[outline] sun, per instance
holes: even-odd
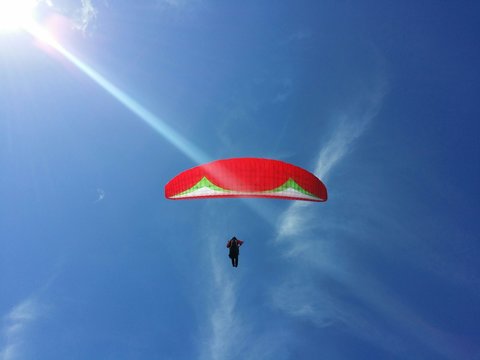
[[[0,32],[9,32],[19,30],[23,28],[27,27],[33,22],[34,12],[36,6],[39,0],[0,0]]]

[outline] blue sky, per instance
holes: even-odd
[[[480,223],[480,151],[478,95],[480,91],[479,5],[474,2],[420,1],[250,1],[168,0],[108,1],[52,0],[39,3],[35,12],[39,23],[53,38],[41,40],[38,32],[18,31],[0,35],[0,360],[47,359],[448,359],[480,359]],[[310,170],[326,183],[330,199],[322,204],[260,199],[175,201],[164,200],[163,187],[174,175],[205,160],[247,156],[277,158]],[[237,268],[232,268],[224,245],[233,234],[245,241]]]

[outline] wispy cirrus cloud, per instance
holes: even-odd
[[[295,202],[280,216],[277,235],[275,243],[283,249],[283,256],[287,259],[302,259],[297,264],[293,266],[290,274],[279,285],[271,288],[272,305],[290,316],[310,321],[317,327],[327,327],[336,324],[349,324],[351,328],[358,330],[367,326],[357,311],[352,310],[352,306],[347,304],[335,290],[325,291],[334,282],[334,288],[342,287],[342,294],[348,286],[344,281],[349,278],[349,270],[340,260],[334,263],[331,259],[337,257],[335,246],[327,239],[318,239],[317,233],[323,226],[315,219],[316,215],[311,203]],[[386,89],[384,81],[380,81],[367,93],[361,94],[355,103],[350,106],[347,110],[337,114],[334,120],[335,127],[329,139],[320,151],[317,158],[314,173],[320,178],[325,181],[335,167],[354,148],[356,141],[365,131],[371,122],[379,112]],[[316,277],[315,281],[299,274],[306,272],[305,265],[314,270]],[[318,289],[318,283],[323,284],[324,291],[320,293]],[[375,332],[367,331],[371,338],[376,337]],[[329,231],[323,231],[324,235],[328,237]]]
[[[25,347],[25,340],[30,326],[37,320],[40,315],[40,309],[37,301],[33,298],[29,298],[14,307],[3,319],[2,334],[3,339],[0,351],[0,360],[13,360],[22,358]]]
[[[236,304],[235,281],[227,276],[222,269],[217,256],[214,252],[212,245],[210,248],[210,259],[212,266],[213,281],[209,292],[213,300],[209,307],[211,311],[209,318],[210,332],[206,347],[203,351],[201,358],[217,360],[225,359],[234,354],[236,348],[234,340],[241,338],[241,326],[231,326],[239,322],[238,316],[235,310]]]
[[[290,317],[307,321],[319,328],[336,326],[386,351],[399,356],[410,357],[418,351],[438,355],[451,360],[465,358],[465,353],[455,345],[455,338],[432,327],[413,310],[404,304],[379,281],[365,267],[353,260],[355,256],[349,253],[347,242],[353,240],[352,232],[360,233],[367,230],[362,224],[348,224],[345,219],[320,219],[312,204],[296,202],[287,209],[280,217],[277,236],[275,242],[282,252],[292,270],[280,283],[270,289],[272,306],[282,311]],[[336,126],[329,139],[319,153],[314,173],[324,180],[329,178],[332,172],[352,150],[359,139],[379,112],[386,90],[383,82],[379,82],[373,89],[361,95],[357,101],[346,111],[337,116]]]
[[[77,28],[85,32],[92,23],[97,17],[98,11],[93,5],[91,0],[81,0],[81,7],[77,11],[78,15],[77,16]]]
[[[219,248],[219,244],[228,241],[211,232],[206,232],[205,242],[209,244],[207,257],[208,264],[207,268],[212,270],[205,281],[201,283],[202,292],[208,294],[207,304],[202,308],[201,316],[206,320],[200,326],[202,334],[199,351],[199,358],[207,360],[240,359],[254,360],[259,359],[270,359],[281,360],[289,358],[284,354],[279,354],[271,344],[285,341],[287,337],[287,331],[277,329],[266,326],[267,332],[255,317],[258,313],[252,314],[251,310],[242,303],[242,291],[246,293],[245,285],[256,286],[250,281],[243,278],[243,269],[231,267],[226,248]],[[224,222],[226,216],[219,216],[219,221]],[[214,229],[222,226],[213,226]],[[202,312],[206,308],[206,313]]]
[[[213,205],[205,208],[202,225],[205,229],[203,242],[207,244],[204,248],[204,254],[207,264],[204,268],[211,269],[201,283],[202,293],[208,294],[205,305],[202,309],[201,315],[204,322],[201,326],[202,337],[199,352],[200,359],[208,359],[219,360],[229,358],[235,358],[239,351],[236,342],[241,341],[246,335],[243,327],[239,325],[241,318],[236,308],[238,297],[236,280],[238,276],[232,277],[230,270],[237,270],[227,268],[228,264],[226,257],[227,248],[219,248],[219,244],[226,242],[217,232],[212,230],[220,227],[218,222],[229,216],[225,214],[219,216]],[[221,251],[224,256],[219,257]],[[204,315],[203,309],[207,310]]]
[[[370,123],[380,111],[382,100],[386,92],[386,85],[382,79],[370,93],[361,95],[356,103],[351,106],[349,111],[341,113],[337,115],[334,122],[337,124],[330,138],[320,152],[316,161],[314,173],[322,180],[326,180],[334,166],[340,162],[353,148],[357,139],[362,135]],[[312,223],[311,219],[312,213],[307,210],[313,204],[300,202],[296,202],[286,210],[280,219],[277,240],[281,240],[290,236],[296,235],[300,232],[305,233],[311,227],[307,225]]]
[[[97,199],[93,202],[96,203],[97,203],[101,201],[105,198],[105,191],[102,189],[101,188],[97,188]]]
[[[202,318],[200,325],[199,359],[211,360],[234,359],[269,359],[284,360],[285,356],[280,356],[270,344],[284,340],[285,336],[283,329],[273,329],[258,321],[258,316],[263,316],[262,312],[245,304],[251,291],[258,293],[264,288],[260,286],[257,291],[251,289],[261,285],[249,278],[249,269],[247,264],[242,262],[242,256],[240,256],[240,267],[232,268],[230,260],[227,256],[229,250],[225,247],[227,240],[223,237],[232,230],[232,218],[237,218],[237,211],[210,203],[204,207],[202,213],[203,243],[207,245],[202,250],[202,257],[207,262],[203,268],[208,269],[198,284],[201,288],[201,293],[207,294],[198,315]],[[250,252],[253,242],[247,239],[245,253]]]
[[[92,0],[78,0],[71,3],[67,3],[57,0],[40,0],[39,3],[47,6],[52,11],[55,13],[59,13],[66,17],[73,25],[73,27],[85,33],[91,28],[97,18],[99,12],[98,7],[93,4]],[[105,6],[106,2],[104,2]]]

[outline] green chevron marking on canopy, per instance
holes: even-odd
[[[200,180],[200,181],[190,188],[174,196],[178,197],[183,196],[184,196],[195,191],[203,188],[207,188],[214,191],[227,193],[231,191],[222,188],[212,183],[208,178],[204,177]]]
[[[280,192],[281,192],[288,189],[292,189],[310,197],[316,198],[320,198],[304,189],[293,180],[293,179],[289,178],[284,184],[276,188],[271,190],[265,191],[265,193]]]

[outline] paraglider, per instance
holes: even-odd
[[[201,199],[218,198],[267,198],[323,202],[327,200],[327,190],[324,184],[313,174],[299,167],[282,161],[262,158],[233,158],[218,160],[197,166],[182,172],[169,181],[165,187],[165,198],[173,200]],[[238,266],[239,248],[244,242],[234,237],[226,243],[233,268]]]
[[[299,167],[277,160],[258,158],[234,158],[218,160],[194,167],[179,174],[169,181],[165,187],[165,197],[173,200],[207,198],[235,198],[240,197],[255,198],[271,198],[323,202],[327,200],[327,191],[325,185],[313,174]]]

